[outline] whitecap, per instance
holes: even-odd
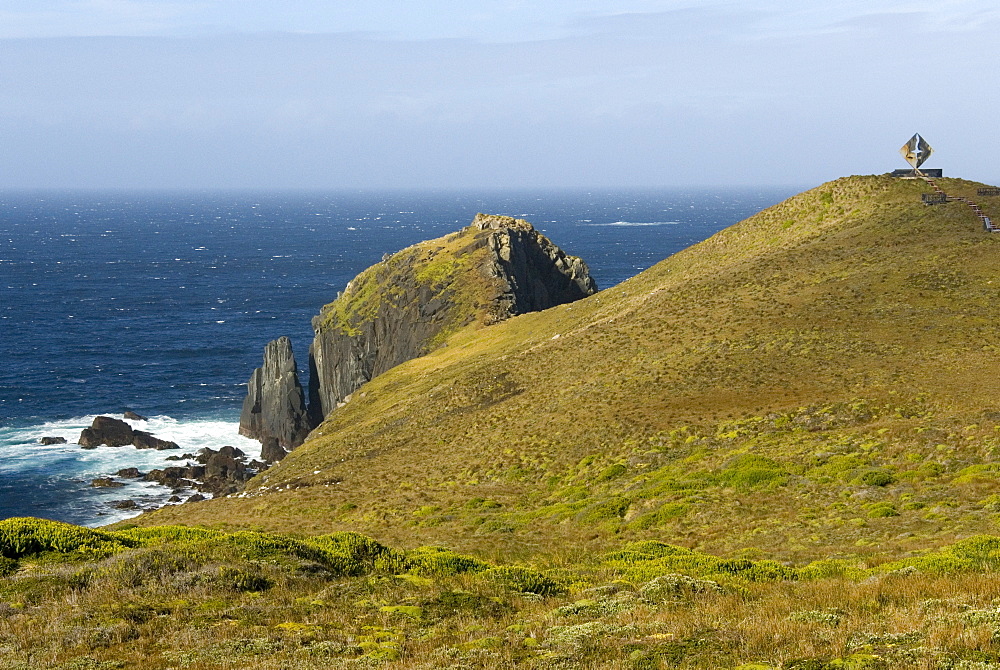
[[[648,227],[670,225],[678,225],[682,222],[676,221],[639,222],[619,221],[606,223],[591,223],[585,225],[596,226],[636,227]]]
[[[115,478],[126,486],[106,489],[94,489],[89,486],[90,481],[99,477],[114,477],[119,470],[134,467],[143,472],[175,465],[184,465],[184,461],[168,461],[167,457],[194,454],[206,447],[217,450],[229,444],[246,452],[248,460],[260,459],[261,443],[238,435],[238,423],[231,420],[209,417],[178,419],[167,416],[151,416],[144,420],[126,420],[133,428],[149,432],[158,438],[178,443],[180,450],[138,450],[131,446],[83,449],[76,443],[83,429],[91,425],[95,415],[62,420],[14,428],[0,427],[0,482],[46,479],[48,490],[42,498],[38,492],[8,491],[10,498],[25,497],[23,510],[18,508],[19,499],[0,501],[9,516],[28,514],[95,526],[111,523],[137,515],[142,510],[116,510],[109,505],[116,500],[131,499],[146,509],[163,505],[172,494],[170,489],[151,482]],[[63,437],[68,443],[57,445],[40,445],[40,437]]]

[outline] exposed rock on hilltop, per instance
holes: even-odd
[[[297,368],[289,338],[283,337],[268,343],[265,348],[263,366],[254,370],[248,384],[248,394],[244,401],[240,421],[239,434],[262,441],[272,438],[284,449],[293,449],[303,442],[311,427],[308,421],[303,390],[297,375]]]
[[[333,303],[325,306],[313,323],[316,335],[310,351],[310,414],[317,423],[365,382],[391,368],[434,349],[456,330],[476,321],[486,326],[522,313],[546,309],[591,295],[598,290],[583,259],[568,255],[525,221],[510,217],[478,214],[468,228],[440,239],[418,244],[391,256],[360,274]]]
[[[526,221],[503,216],[493,216],[480,213],[473,219],[472,228],[481,231],[493,231],[486,241],[492,257],[487,269],[489,275],[506,285],[506,291],[495,300],[502,306],[502,313],[508,316],[543,310],[553,306],[574,301],[596,292],[597,288],[587,266],[581,258],[567,255],[547,238],[536,230]]]

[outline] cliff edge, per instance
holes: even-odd
[[[365,382],[393,367],[441,346],[450,334],[472,323],[489,325],[523,313],[537,311],[581,299],[598,291],[584,260],[566,254],[525,220],[479,213],[465,229],[439,239],[417,244],[384,259],[356,277],[335,301],[325,306],[313,322],[315,337],[310,350],[310,415],[316,425]]]
[[[442,238],[420,243],[391,255],[359,274],[332,303],[325,306],[313,321],[315,336],[310,351],[309,407],[306,413],[305,395],[299,383],[290,342],[286,336],[267,344],[263,366],[253,371],[240,422],[240,433],[270,445],[277,461],[284,452],[273,449],[273,442],[287,451],[301,445],[308,433],[360,386],[386,370],[441,346],[450,335],[471,324],[490,325],[517,315],[571,302],[595,293],[598,289],[584,260],[568,255],[525,220],[478,213],[470,226]]]

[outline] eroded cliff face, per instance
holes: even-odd
[[[471,225],[446,237],[418,244],[386,257],[357,276],[335,301],[325,306],[313,321],[315,336],[310,351],[308,413],[289,339],[285,336],[266,345],[263,365],[252,374],[240,421],[240,433],[264,443],[264,459],[273,462],[302,443],[311,429],[367,381],[393,367],[437,348],[454,332],[473,323],[486,326],[511,317],[577,300],[598,291],[583,260],[566,254],[526,221],[509,217],[478,214]]]
[[[281,337],[266,344],[262,367],[255,369],[248,383],[248,394],[244,401],[240,421],[239,434],[264,442],[277,443],[281,450],[272,449],[264,456],[267,461],[278,460],[284,452],[300,445],[312,427],[307,414],[304,393],[297,374],[297,369],[289,337]]]
[[[478,214],[470,226],[452,235],[405,249],[358,275],[335,301],[326,306],[313,321],[315,336],[310,352],[310,417],[315,426],[366,381],[389,369],[441,345],[449,334],[475,321],[485,326],[514,316],[578,300],[598,290],[583,260],[566,254],[526,221],[509,217]]]

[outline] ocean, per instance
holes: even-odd
[[[94,488],[89,482],[129,466],[145,470],[168,465],[171,453],[192,454],[204,447],[236,446],[252,457],[259,454],[259,444],[236,434],[239,413],[249,374],[260,364],[265,343],[284,334],[291,337],[304,384],[312,316],[358,273],[388,253],[459,229],[481,211],[528,219],[568,253],[584,257],[601,289],[611,287],[686,247],[797,192],[792,188],[698,190],[410,192],[0,192],[0,517],[35,516],[93,526],[128,518],[139,511],[115,509],[114,502],[130,498],[144,508],[162,505],[172,492],[154,483],[131,483],[116,489]],[[142,451],[129,447],[82,450],[75,442],[97,414],[120,416],[128,409],[149,418],[132,425],[179,444],[180,452]],[[66,437],[67,445],[41,446],[42,436]]]

